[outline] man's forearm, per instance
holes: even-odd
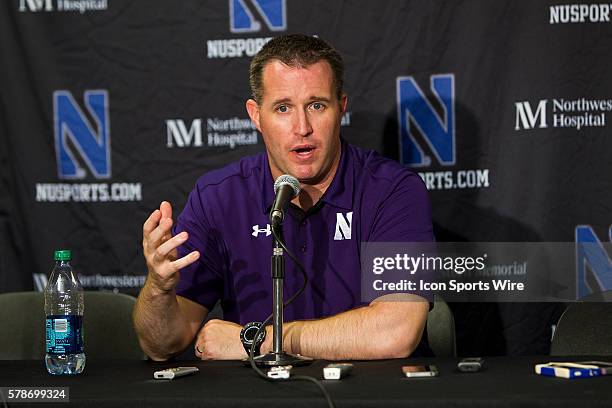
[[[141,346],[147,355],[154,360],[165,360],[183,350],[189,343],[192,337],[189,324],[181,310],[174,290],[167,292],[157,290],[145,283],[140,293],[134,309],[133,318],[135,327]]]
[[[426,321],[428,310],[428,302],[408,301],[410,302],[375,302],[367,306],[347,311],[331,317],[315,320],[287,322],[283,331],[284,350],[294,354],[300,354],[314,358],[331,360],[400,358],[409,356],[417,346],[421,338]],[[271,347],[271,338],[263,345]]]

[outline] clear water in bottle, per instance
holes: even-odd
[[[71,266],[71,250],[59,250],[54,253],[55,264],[44,291],[46,322],[46,352],[45,361],[48,372],[55,375],[72,375],[81,373],[85,366],[86,359],[84,351],[83,336],[84,295],[82,287]]]

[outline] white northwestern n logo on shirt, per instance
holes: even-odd
[[[352,218],[353,212],[349,212],[344,214],[342,213],[336,213],[336,224],[335,229],[334,240],[351,240]]]

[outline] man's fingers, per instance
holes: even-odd
[[[159,262],[167,258],[173,261],[177,258],[176,248],[187,240],[188,236],[187,232],[182,232],[173,237],[167,240],[156,249],[155,254],[155,261]]]
[[[169,234],[173,223],[172,219],[168,218],[162,218],[160,221],[158,226],[149,234],[147,242],[150,250],[155,250],[161,243],[163,235]]]
[[[172,218],[172,208],[169,202],[164,201],[160,204],[160,208],[153,211],[143,225],[143,239],[149,244],[153,243],[155,248],[163,239],[163,241],[168,240],[163,238],[166,235],[171,236],[169,233],[173,223]]]
[[[149,234],[158,226],[160,219],[161,213],[160,211],[156,209],[156,210],[152,212],[143,225],[143,236],[145,237]]]
[[[164,262],[164,260],[158,260],[157,272],[158,276],[163,279],[167,279],[174,275],[181,269],[191,264],[199,259],[200,255],[198,251],[194,251],[189,254],[181,258],[171,262]],[[176,249],[172,249],[173,256],[176,257]]]
[[[172,266],[177,270],[181,269],[191,264],[199,259],[200,255],[201,254],[197,251],[193,251],[187,255],[177,260],[172,262]]]
[[[162,237],[160,241],[160,245],[166,242],[172,238],[172,235],[170,234],[166,234],[163,236]]]
[[[163,201],[160,205],[160,209],[162,216],[162,218],[172,218],[172,207],[170,203],[166,201]]]

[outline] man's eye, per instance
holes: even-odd
[[[284,105],[281,105],[277,107],[277,111],[282,113],[286,113],[288,111],[288,107]]]
[[[324,105],[322,103],[316,102],[311,105],[314,110],[322,110],[324,109]]]

